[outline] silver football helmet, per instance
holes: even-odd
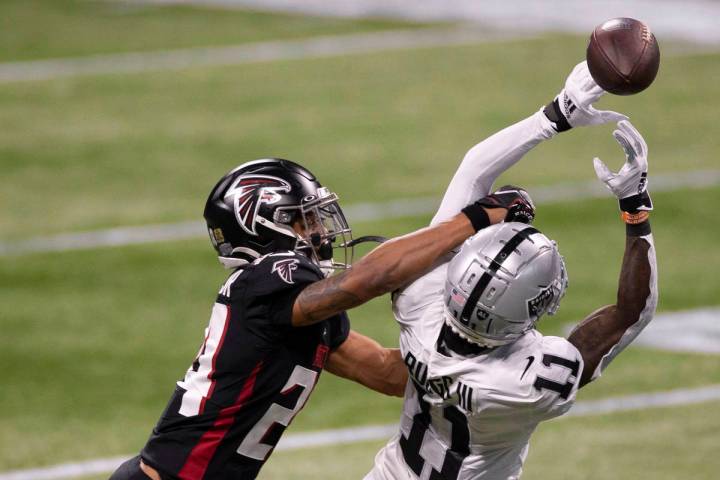
[[[445,290],[445,322],[457,333],[468,341],[488,347],[500,346],[514,341],[531,329],[542,315],[555,313],[564,294],[568,283],[564,262],[555,243],[533,227],[522,223],[510,222],[497,224],[481,230],[464,243],[460,251],[449,264]]]

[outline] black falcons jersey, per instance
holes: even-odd
[[[174,393],[141,454],[143,461],[156,469],[165,477],[187,480],[212,479],[254,479],[285,429],[304,405],[317,382],[329,351],[339,346],[349,335],[349,320],[344,313],[308,327],[291,327],[293,302],[305,286],[323,278],[320,270],[305,257],[290,251],[266,256],[232,274],[221,289],[216,301],[201,349],[183,380],[178,382]]]

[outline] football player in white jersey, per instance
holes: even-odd
[[[534,211],[515,217],[511,206],[505,223],[488,225],[464,243],[459,252],[393,296],[393,312],[401,327],[400,348],[410,373],[399,431],[376,456],[375,465],[365,480],[392,479],[518,479],[527,454],[530,436],[539,422],[568,412],[579,388],[598,377],[609,362],[637,336],[652,318],[657,301],[655,253],[648,218],[652,205],[647,190],[647,147],[639,132],[619,113],[595,110],[592,105],[604,92],[594,83],[584,61],[573,70],[560,94],[545,109],[481,142],[468,152],[453,179],[432,224],[443,221],[462,209],[469,198],[486,196],[496,178],[540,142],[570,128],[621,120],[613,135],[625,151],[627,162],[616,175],[595,158],[596,174],[619,199],[627,236],[616,304],[600,308],[578,325],[568,338],[541,335],[533,326],[544,313],[554,314],[567,286],[565,267],[555,243],[530,225]],[[489,196],[505,206],[523,198],[527,193],[509,185]],[[507,222],[520,219],[528,223]]]

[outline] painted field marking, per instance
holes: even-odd
[[[657,314],[650,323],[641,333],[632,345],[659,349],[668,351],[713,354],[720,354],[720,308],[714,307],[663,313]]]
[[[513,40],[523,38],[535,38],[534,34],[509,31],[497,32],[480,31],[476,28],[445,28],[381,31],[371,33],[325,36],[321,36],[298,40],[261,42],[218,47],[202,47],[130,53],[103,54],[79,57],[0,63],[0,83],[45,80],[67,77],[94,75],[139,73],[157,71],[180,70],[190,68],[224,66],[285,60],[318,58],[371,53],[381,51],[416,49],[445,46],[453,46]]]
[[[563,417],[577,417],[664,407],[687,405],[713,401],[720,399],[720,385],[712,385],[704,387],[691,389],[680,389],[664,392],[633,395],[597,400],[579,402]],[[356,443],[366,441],[388,439],[399,430],[396,424],[326,430],[315,432],[289,434],[281,438],[276,450],[287,451],[315,447]],[[81,462],[65,463],[43,468],[9,471],[0,474],[0,480],[54,480],[109,473],[131,456],[122,456]]]
[[[30,238],[22,242],[0,242],[0,256],[18,255],[45,252],[55,252],[173,241],[207,237],[206,225],[200,221],[189,221],[180,223],[122,227],[96,231],[69,233]],[[343,209],[351,225],[355,223],[434,214],[441,200],[436,197],[421,197],[413,199],[402,199],[380,203],[363,203],[346,206]],[[596,180],[585,182],[563,183],[542,187],[529,187],[536,204],[550,204],[570,200],[578,200],[610,197],[608,190]],[[655,192],[671,191],[683,188],[705,188],[720,185],[720,170],[700,170],[696,171],[652,175],[651,190]]]
[[[444,47],[539,38],[542,32],[529,29],[524,31],[516,29],[490,30],[467,25],[462,27],[427,28],[412,30],[394,30],[355,34],[319,36],[306,39],[262,42],[216,47],[203,47],[94,55],[75,57],[0,63],[0,83],[35,81],[84,76],[139,73],[161,71],[174,71],[192,68],[227,66],[289,60],[322,58],[373,53],[387,51]],[[685,41],[671,44],[662,52],[665,57],[718,53],[718,44],[702,44]]]
[[[716,355],[720,354],[720,307],[706,307],[697,309],[658,313],[647,326],[633,342],[632,347],[644,347],[667,351]],[[567,337],[576,325],[572,323],[564,326],[564,332]]]

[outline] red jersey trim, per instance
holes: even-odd
[[[237,399],[233,405],[220,411],[216,420],[213,425],[200,439],[191,452],[178,475],[181,480],[199,480],[203,478],[208,466],[214,455],[220,443],[229,430],[235,419],[237,413],[252,395],[256,379],[262,367],[262,359],[254,368],[246,380]]]

